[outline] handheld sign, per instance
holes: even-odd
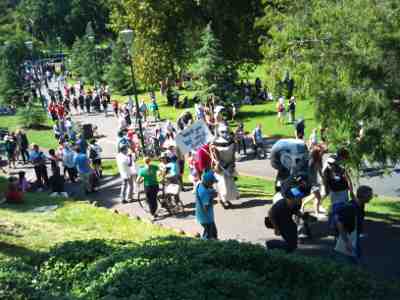
[[[195,151],[202,146],[210,142],[214,138],[210,131],[208,127],[204,121],[197,121],[190,126],[179,133],[176,137],[176,144],[182,154],[186,154],[191,151]]]

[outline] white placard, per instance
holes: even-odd
[[[197,121],[187,128],[177,134],[176,139],[176,144],[180,151],[185,154],[193,150],[196,150],[202,146],[212,141],[213,137],[208,127],[205,122],[200,120],[201,121]]]

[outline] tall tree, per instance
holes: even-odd
[[[236,1],[216,0],[197,0],[200,12],[202,24],[212,23],[212,27],[215,37],[220,40],[222,53],[226,61],[234,65],[251,62],[258,62],[261,58],[259,50],[259,39],[261,32],[259,28],[255,28],[256,19],[263,16],[263,4],[261,0]]]
[[[197,61],[193,67],[193,71],[196,77],[198,77],[201,85],[201,96],[204,100],[211,96],[216,96],[223,97],[225,80],[227,76],[228,72],[224,58],[222,54],[221,46],[219,40],[214,35],[210,24],[208,24],[204,30],[201,37],[201,48],[196,52],[195,56],[198,57]]]
[[[108,67],[105,75],[105,79],[110,86],[113,91],[116,91],[124,95],[132,94],[133,90],[132,87],[131,76],[129,68],[127,68],[128,63],[127,58],[127,52],[124,45],[122,41],[118,40],[113,46],[112,48],[111,63]]]
[[[17,37],[18,38],[8,41],[6,45],[2,46],[0,54],[0,100],[2,103],[18,105],[22,103],[25,87],[25,82],[23,74],[23,63],[29,56],[29,51],[26,47],[23,40]]]
[[[107,35],[107,25],[109,21],[109,15],[110,13],[108,0],[50,0],[46,1],[38,0],[23,0],[18,8],[19,12],[19,22],[25,27],[30,27],[33,35],[38,39],[44,42],[48,40],[55,40],[57,36],[61,37],[63,42],[69,46],[72,45],[77,37],[81,37],[85,35],[85,27],[88,22],[92,22],[95,33],[99,36]]]
[[[195,18],[197,5],[193,0],[184,1],[176,0],[164,0],[160,1],[146,0],[124,0],[120,1],[113,1],[112,27],[116,33],[128,27],[134,30],[135,34],[134,55],[135,70],[140,80],[147,86],[158,84],[159,80],[164,79],[170,75],[174,75],[187,65],[191,57],[187,41],[189,37],[194,37],[193,31]]]
[[[269,27],[267,38],[262,47],[262,51],[267,61],[283,74],[287,70],[291,70],[299,80],[307,78],[308,93],[316,100],[317,111],[316,115],[323,124],[330,128],[331,139],[336,147],[345,142],[350,149],[354,166],[359,167],[363,158],[383,163],[399,161],[400,157],[400,132],[399,128],[400,114],[393,110],[393,100],[400,95],[399,71],[400,67],[400,3],[395,0],[383,0],[378,2],[373,0],[362,0],[344,1],[314,0],[286,1],[269,1],[265,19],[259,21]],[[362,123],[363,134],[359,137],[359,131]]]

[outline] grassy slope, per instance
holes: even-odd
[[[117,239],[133,241],[143,241],[155,237],[165,236],[173,234],[172,232],[153,225],[130,219],[126,216],[117,215],[106,209],[94,207],[86,202],[69,199],[67,200],[52,198],[43,193],[26,194],[25,204],[21,205],[13,205],[1,204],[0,209],[0,258],[20,256],[25,257],[34,257],[39,253],[47,250],[56,244],[75,240],[104,239]],[[37,213],[30,211],[36,207],[55,204],[60,206],[55,212]]]

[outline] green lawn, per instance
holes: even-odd
[[[53,134],[52,127],[53,126],[52,122],[49,118],[46,125],[49,126],[49,129],[43,130],[27,130],[26,132],[30,143],[35,143],[42,147],[46,149],[54,148],[58,146],[58,144]],[[0,128],[6,128],[10,131],[14,131],[23,127],[23,124],[20,123],[17,116],[0,116]]]
[[[143,241],[155,237],[167,236],[174,233],[150,224],[130,219],[126,216],[114,214],[109,210],[92,206],[88,202],[69,199],[50,198],[46,193],[26,193],[25,198],[25,203],[21,205],[0,204],[0,258],[20,256],[35,256],[59,243],[69,241],[99,239],[117,239],[131,241]],[[59,205],[58,209],[53,212],[41,213],[31,212],[36,206]],[[4,178],[2,183],[4,190]]]
[[[244,105],[240,107],[237,118],[234,122],[230,122],[231,127],[235,128],[238,122],[243,122],[246,131],[250,132],[255,128],[258,123],[262,124],[264,134],[268,137],[293,137],[295,129],[293,124],[287,123],[288,119],[288,115],[286,115],[286,122],[282,125],[277,121],[276,102],[266,102],[268,103],[253,105]],[[319,126],[314,117],[314,105],[312,101],[301,100],[297,101],[296,117],[305,119],[306,126],[306,137],[308,138],[313,128],[315,128]],[[165,96],[161,96],[160,92],[156,92],[157,100],[159,104],[161,118],[170,120],[175,122],[178,118],[186,109],[176,109],[173,107],[167,105],[167,101]],[[189,99],[193,98],[196,93],[195,91],[179,91],[181,95],[180,100],[187,95]],[[122,96],[117,94],[113,95],[113,99],[117,100],[122,103],[127,102],[127,96]],[[143,100],[147,103],[151,102],[148,93],[139,94],[139,100]],[[194,114],[194,107],[187,109]]]

